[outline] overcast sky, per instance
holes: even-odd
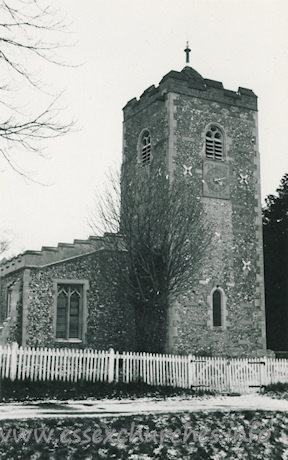
[[[42,78],[55,87],[65,89],[62,99],[66,117],[73,117],[77,122],[77,130],[48,144],[50,159],[38,159],[30,155],[22,159],[21,166],[33,172],[33,178],[51,185],[43,186],[26,181],[1,163],[0,187],[1,195],[0,205],[2,234],[8,233],[12,241],[10,255],[29,249],[40,250],[42,246],[56,246],[60,242],[72,243],[74,239],[86,239],[91,233],[88,222],[89,211],[93,208],[95,187],[103,185],[109,167],[121,162],[122,150],[122,109],[128,100],[140,96],[145,89],[153,84],[158,85],[163,76],[171,70],[181,71],[186,64],[184,49],[188,39],[191,50],[189,64],[205,78],[221,81],[226,89],[237,91],[239,86],[252,89],[258,97],[262,190],[262,203],[267,195],[275,192],[281,178],[288,170],[287,137],[288,103],[288,32],[288,0],[82,0],[62,1],[57,4],[67,16],[73,34],[68,38],[76,44],[65,51],[67,57],[80,67],[58,69],[41,66]]]

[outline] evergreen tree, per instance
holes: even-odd
[[[288,351],[288,174],[285,174],[281,181],[276,195],[268,195],[265,200],[266,206],[263,210],[263,228],[264,250],[265,286],[266,308],[267,334],[267,346],[271,349],[281,351]]]

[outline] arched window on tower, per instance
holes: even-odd
[[[221,293],[217,288],[213,293],[212,304],[213,302],[213,326],[222,326],[222,302]]]
[[[211,125],[208,129],[206,133],[205,142],[205,149],[206,157],[212,159],[219,160],[223,160],[224,154],[224,137],[222,132],[219,127],[215,125]]]
[[[142,134],[140,144],[140,159],[141,163],[143,166],[148,165],[151,163],[151,139],[150,134],[148,130],[145,130]]]

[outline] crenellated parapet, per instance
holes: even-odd
[[[115,247],[114,242],[115,238],[122,238],[117,235],[106,234],[102,237],[96,236],[90,236],[87,240],[75,239],[73,243],[59,243],[57,247],[43,246],[40,251],[32,250],[28,250],[8,260],[3,259],[0,263],[1,277],[23,268],[48,266],[47,265],[54,263],[101,250],[108,250]]]
[[[257,111],[257,97],[252,90],[241,87],[239,87],[237,92],[225,89],[222,83],[214,80],[204,78],[196,71],[192,68],[187,66],[181,72],[175,71],[171,71],[162,78],[157,88],[153,84],[143,92],[139,99],[134,98],[129,101],[123,109],[124,115],[124,121],[150,105],[158,101],[163,103],[166,99],[166,94],[171,92],[188,96],[201,98],[212,101],[245,108]]]

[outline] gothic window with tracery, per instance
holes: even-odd
[[[74,285],[58,284],[57,305],[56,334],[56,339],[81,339],[81,325],[82,303],[83,290],[81,285]]]
[[[218,160],[222,160],[224,155],[224,149],[223,134],[219,127],[215,126],[216,125],[211,125],[207,131],[205,141],[206,141],[205,145],[205,149],[206,157],[212,159]]]

